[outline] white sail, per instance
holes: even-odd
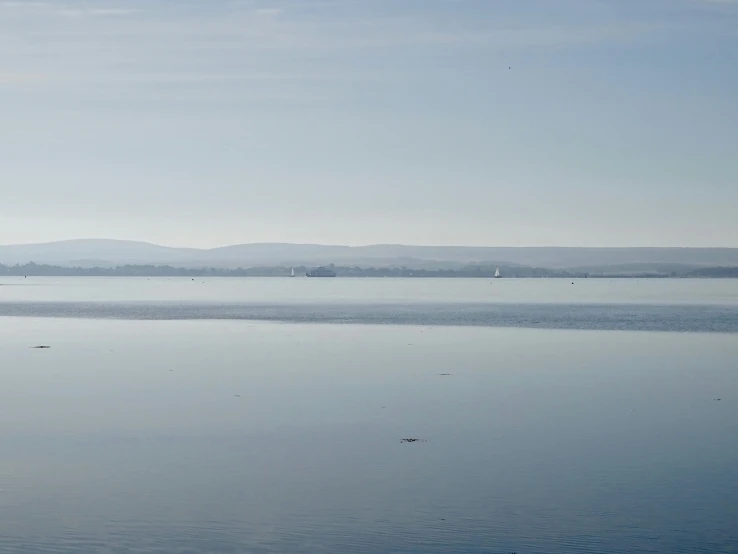
[[[291,277],[294,277],[295,276],[295,272],[293,267],[291,270]]]
[[[500,278],[501,277],[500,272],[499,266],[498,268],[497,266],[494,277],[496,278]]]

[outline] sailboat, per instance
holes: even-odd
[[[294,277],[295,277],[295,272],[293,267],[291,270],[291,275],[289,276]]]
[[[499,267],[497,267],[494,276],[494,278],[501,278],[500,270]]]

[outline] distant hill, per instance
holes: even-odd
[[[269,266],[308,266],[334,263],[349,266],[375,267],[450,268],[471,264],[540,267],[560,269],[575,268],[597,268],[601,270],[611,267],[622,270],[661,271],[672,266],[681,270],[711,266],[738,267],[738,248],[647,248],[495,247],[376,245],[355,247],[336,245],[269,243],[243,244],[210,249],[172,248],[143,242],[97,239],[83,239],[37,244],[0,246],[0,263],[10,265],[32,262],[65,266],[89,266],[96,261],[106,266],[129,264],[147,264],[176,265],[180,267],[220,267],[227,268]]]
[[[20,264],[31,262],[64,265],[72,265],[72,261],[91,260],[104,260],[108,264],[160,262],[183,262],[197,257],[201,251],[194,249],[171,248],[142,242],[101,239],[81,239],[47,243],[0,246],[0,263],[6,264]]]

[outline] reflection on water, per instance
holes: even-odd
[[[450,303],[461,304],[501,303],[522,304],[600,304],[699,305],[738,306],[738,279],[578,279],[573,281],[562,279],[446,279],[338,278],[334,279],[282,278],[124,278],[91,277],[81,278],[64,278],[36,277],[26,279],[0,276],[0,302],[141,302],[145,303],[174,301],[207,304],[233,303],[274,305],[279,304],[396,304]]]
[[[157,321],[0,317],[0,552],[324,553],[415,553],[730,552],[738,542],[738,489],[734,485],[738,460],[738,343],[734,335],[544,330],[476,327],[278,324],[237,320]],[[400,443],[407,436],[424,441]]]

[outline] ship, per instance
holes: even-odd
[[[494,278],[501,278],[500,270],[499,267],[497,267],[494,276]]]
[[[325,267],[318,267],[306,273],[306,277],[336,277],[336,273],[333,271]]]

